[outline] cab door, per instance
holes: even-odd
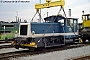
[[[73,19],[73,32],[77,32],[78,28],[78,24],[77,19]]]
[[[77,32],[78,26],[78,20],[73,18],[68,18],[67,21],[67,27],[69,28],[69,32]]]

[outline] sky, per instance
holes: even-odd
[[[27,20],[28,22],[31,21],[32,17],[34,16],[36,12],[35,8],[35,4],[40,2],[40,0],[30,0],[30,2],[26,3],[1,3],[0,1],[0,21],[10,21],[8,22],[13,21],[17,20],[16,19],[15,17],[17,14],[18,12],[18,17],[21,18],[22,21]],[[83,9],[87,15],[87,13],[90,13],[90,0],[65,0],[65,4],[64,8],[67,16],[67,18],[69,14],[68,13],[68,9],[71,9],[71,16],[77,18],[78,18],[78,22],[81,23],[82,22],[81,17]],[[58,11],[59,11],[60,7],[51,7],[53,8],[49,8],[43,9],[41,10],[41,14],[42,18],[46,17],[47,16],[47,12],[50,12],[48,13],[49,17],[51,15],[57,15]],[[35,20],[37,20],[39,18],[38,15],[38,13],[34,19]],[[41,0],[41,3],[45,3],[45,0]],[[63,16],[63,14],[62,10],[60,14],[62,14]],[[12,0],[8,0],[10,1]],[[26,1],[28,0],[24,0]]]

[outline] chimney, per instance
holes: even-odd
[[[17,21],[17,15],[16,17],[16,23]]]
[[[71,9],[69,9],[69,17],[71,17]]]
[[[84,11],[82,11],[83,16],[84,15]]]
[[[21,18],[20,21],[21,23]]]
[[[18,23],[19,21],[19,16],[18,18]]]

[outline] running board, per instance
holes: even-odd
[[[47,47],[52,47],[57,46],[66,45],[64,44],[59,44],[61,45],[56,45],[44,46]]]

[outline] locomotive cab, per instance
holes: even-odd
[[[67,31],[63,32],[67,34],[64,35],[65,40],[66,38],[66,43],[70,43],[71,42],[72,43],[79,42],[78,35],[78,18],[77,18],[70,17],[66,19],[66,25],[65,30]]]
[[[73,32],[77,34],[74,35],[78,35],[76,32],[78,32],[78,18],[67,18],[67,27],[68,27],[70,32]]]

